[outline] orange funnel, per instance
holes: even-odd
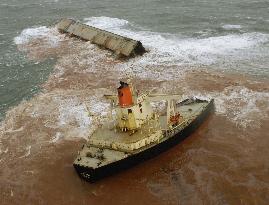
[[[130,106],[133,104],[132,95],[131,89],[130,88],[128,84],[124,82],[120,81],[121,86],[118,88],[118,92],[119,104],[121,107],[125,107]]]

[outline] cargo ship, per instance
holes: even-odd
[[[206,100],[195,98],[181,99],[182,95],[151,94],[150,92],[140,93],[134,87],[129,80],[125,82],[121,81],[117,91],[117,95],[105,95],[104,97],[111,101],[111,105],[108,120],[100,126],[89,136],[89,140],[83,145],[76,158],[73,165],[80,177],[90,182],[94,182],[99,179],[108,176],[158,155],[180,142],[193,132],[209,115],[214,109],[214,99]],[[165,108],[162,113],[154,111],[151,102],[165,101]]]

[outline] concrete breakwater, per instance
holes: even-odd
[[[111,50],[117,54],[120,55],[127,57],[133,57],[137,55],[142,55],[146,51],[141,42],[136,40],[135,40],[122,36],[97,28],[81,23],[72,19],[62,19],[57,23],[57,27],[59,31],[64,33],[68,33],[79,38],[86,40],[110,50]]]

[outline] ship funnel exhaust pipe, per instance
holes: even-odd
[[[119,88],[118,89],[118,93],[119,105],[122,107],[127,107],[133,105],[132,93],[130,88],[129,84],[126,83],[122,81],[120,81],[120,85],[121,84]]]

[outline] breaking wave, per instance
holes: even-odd
[[[240,29],[243,27],[240,25],[226,24],[222,26],[223,29],[228,30],[235,30]]]
[[[150,52],[143,57],[137,62],[142,66],[159,64],[166,65],[198,65],[196,64],[210,65],[224,60],[240,60],[249,58],[253,52],[253,48],[269,41],[269,35],[255,32],[239,34],[232,34],[221,36],[216,36],[205,38],[191,38],[178,35],[174,35],[163,33],[159,33],[141,30],[139,27],[132,24],[125,20],[115,18],[101,17],[84,18],[84,21],[89,25],[95,26],[109,31],[141,41]],[[239,25],[224,25],[224,28],[229,29],[239,28]]]
[[[113,30],[117,28],[122,28],[126,26],[128,26],[129,22],[128,21],[123,19],[113,18],[103,16],[101,17],[96,17],[84,18],[85,23],[88,25],[100,28],[101,29],[109,30]]]
[[[211,92],[200,94],[196,92],[190,91],[191,93],[199,98],[207,97],[209,99],[214,99],[215,101],[216,113],[218,114],[227,116],[228,118],[238,126],[245,128],[250,127],[260,127],[260,119],[265,119],[269,110],[269,92],[262,92],[254,91],[245,87],[239,86],[229,86],[224,89],[221,93],[217,92]]]
[[[24,29],[19,36],[15,37],[14,39],[14,43],[18,45],[25,44],[26,44],[36,39],[46,39],[49,44],[51,47],[55,47],[57,46],[59,41],[60,41],[59,35],[56,34],[58,33],[56,29],[57,28],[49,28],[45,26],[39,26],[41,27],[36,27]]]
[[[108,109],[108,105],[101,96],[107,92],[112,92],[118,79],[123,78],[129,75],[135,79],[143,86],[149,80],[151,88],[159,92],[181,92],[193,95],[201,95],[215,99],[217,113],[226,116],[236,123],[244,127],[252,125],[255,120],[266,114],[266,103],[269,97],[267,91],[260,91],[249,88],[244,84],[236,86],[237,80],[215,75],[210,80],[214,82],[211,87],[212,90],[202,88],[208,79],[203,77],[193,78],[197,86],[191,85],[186,75],[201,69],[205,69],[204,65],[210,65],[227,58],[249,58],[251,54],[245,56],[245,52],[250,54],[253,49],[269,41],[269,35],[260,33],[231,34],[223,36],[216,36],[205,38],[190,38],[177,35],[165,34],[147,31],[140,28],[132,29],[136,26],[125,20],[106,17],[91,17],[83,20],[88,24],[126,36],[140,40],[150,52],[127,61],[116,60],[108,51],[102,50],[88,42],[82,42],[76,39],[67,38],[57,32],[56,28],[40,27],[26,29],[13,41],[18,45],[26,47],[26,52],[31,53],[33,47],[31,43],[41,39],[38,44],[41,48],[37,48],[40,56],[48,52],[58,56],[54,71],[44,86],[45,92],[30,103],[38,105],[31,106],[24,104],[20,106],[29,106],[26,110],[32,118],[51,119],[44,122],[45,129],[54,129],[53,136],[46,140],[53,143],[62,138],[67,139],[74,137],[86,138],[99,122],[94,115],[105,117]],[[221,86],[217,91],[214,87],[214,83],[218,84],[221,78]],[[9,112],[7,118],[12,118],[13,112]]]
[[[126,20],[115,18],[106,17],[95,17],[85,18],[84,21],[86,24],[90,25],[141,41],[143,44],[150,52],[146,54],[142,57],[136,60],[135,64],[138,66],[157,65],[163,65],[167,66],[172,65],[191,66],[196,65],[209,65],[231,61],[236,62],[240,60],[247,60],[258,55],[255,48],[269,41],[269,35],[255,32],[239,34],[232,34],[221,36],[215,36],[204,38],[191,38],[184,36],[153,32],[141,30],[142,29],[130,23]],[[19,36],[14,38],[14,42],[19,45],[28,43],[33,40],[40,39],[46,39],[48,44],[52,47],[57,47],[58,43],[62,40],[61,36],[57,32],[55,28],[49,28],[45,26],[37,27],[24,29]],[[240,25],[224,25],[223,28],[228,29],[240,28]]]

